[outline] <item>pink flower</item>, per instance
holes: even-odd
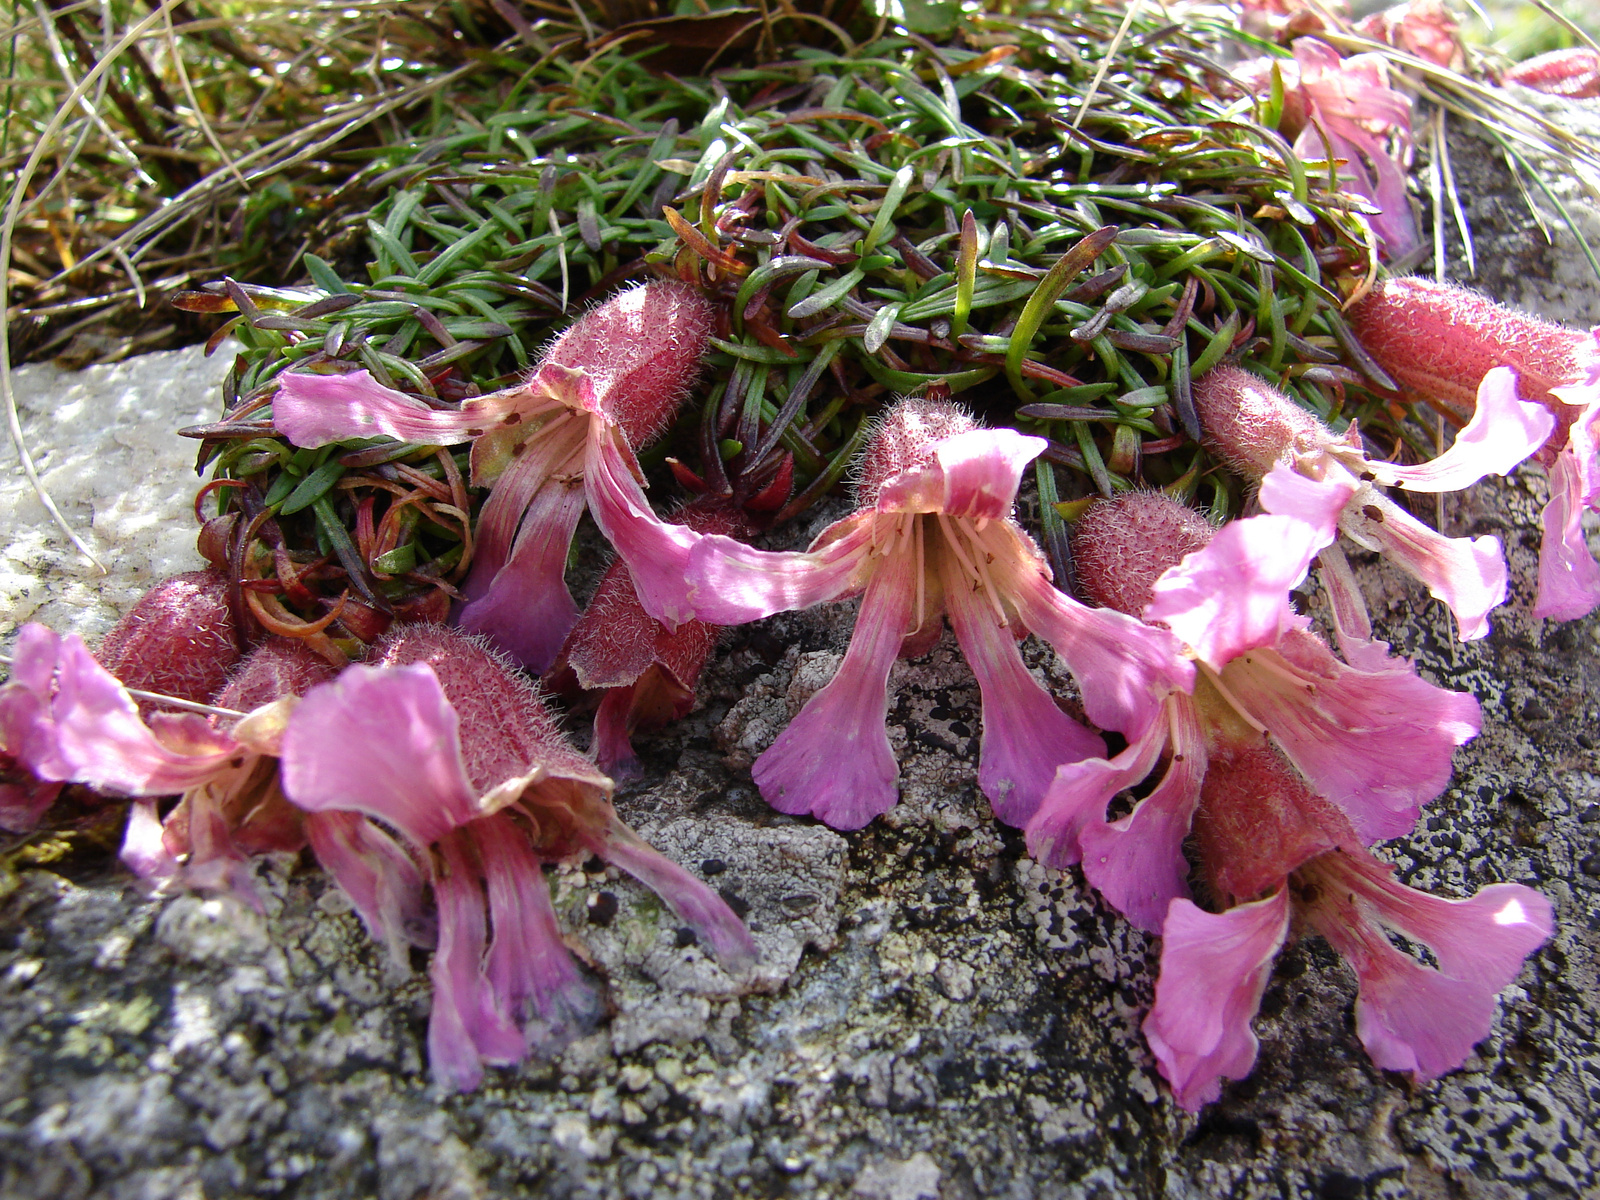
[[[1583,511],[1600,511],[1600,332],[1580,333],[1497,304],[1468,289],[1414,278],[1386,279],[1350,310],[1350,320],[1366,349],[1409,392],[1474,425],[1493,426],[1495,437],[1503,426],[1493,415],[1479,419],[1485,407],[1504,406],[1506,395],[1520,395],[1545,407],[1553,419],[1536,456],[1550,474],[1550,497],[1542,516],[1543,536],[1534,616],[1572,620],[1600,607],[1600,570],[1586,544],[1581,525]]]
[[[0,689],[0,738],[11,755],[37,778],[50,783],[80,783],[101,792],[135,798],[122,858],[141,878],[160,887],[182,886],[221,889],[259,907],[259,898],[245,864],[250,855],[267,850],[296,850],[305,844],[298,820],[277,794],[273,761],[288,702],[264,697],[226,730],[191,712],[154,711],[146,720],[123,684],[98,664],[75,635],[61,636],[32,623],[19,633],[12,679]],[[175,794],[183,796],[164,829],[153,798]],[[315,659],[302,646],[289,649]]]
[[[583,316],[551,345],[526,383],[465,402],[458,411],[436,408],[379,384],[365,370],[344,375],[284,374],[273,405],[275,425],[293,444],[310,447],[376,435],[433,445],[472,441],[472,483],[493,489],[478,518],[473,566],[462,589],[469,600],[459,615],[462,627],[485,633],[521,664],[542,672],[553,660],[578,614],[563,578],[569,544],[598,472],[627,477],[631,484],[639,469],[632,451],[661,434],[694,381],[712,329],[713,309],[703,295],[679,283],[656,281],[625,290]],[[631,560],[632,541],[596,508],[596,518],[626,560]]]
[[[342,840],[315,848],[381,940],[393,946],[403,939],[396,923],[420,907],[415,894],[423,878],[431,884],[438,915],[438,943],[430,972],[435,991],[428,1043],[434,1075],[446,1086],[467,1091],[481,1081],[482,1065],[518,1062],[541,1039],[564,1037],[596,1014],[594,997],[562,942],[540,863],[596,853],[651,886],[733,971],[754,960],[756,950],[748,932],[716,893],[655,851],[619,821],[610,803],[612,783],[566,742],[535,690],[478,641],[435,625],[392,631],[375,647],[374,666],[355,666],[303,697],[283,738],[283,786],[294,803],[313,814],[343,814]],[[403,851],[374,821],[400,833]]]
[[[1207,766],[1224,740],[1273,744],[1371,840],[1408,832],[1419,808],[1449,782],[1452,751],[1480,729],[1476,700],[1433,687],[1379,643],[1367,642],[1359,664],[1340,662],[1289,604],[1289,590],[1303,579],[1313,557],[1334,535],[1297,517],[1267,515],[1234,522],[1213,534],[1189,509],[1150,492],[1096,504],[1080,523],[1076,545],[1080,580],[1089,595],[1141,606],[1146,621],[1163,623],[1192,648],[1199,672],[1194,694],[1166,696],[1163,715],[1115,757],[1063,764],[1026,831],[1030,852],[1051,866],[1082,862],[1086,879],[1131,920],[1150,931],[1158,929],[1173,900],[1189,895],[1183,842],[1211,775]],[[1126,816],[1107,820],[1111,799],[1159,771],[1159,781]]]
[[[1519,400],[1509,371],[1484,378],[1475,415],[1447,452],[1431,462],[1409,467],[1368,459],[1354,424],[1340,437],[1266,381],[1236,366],[1220,366],[1194,383],[1193,393],[1208,445],[1248,478],[1262,482],[1260,502],[1269,512],[1303,517],[1314,525],[1337,521],[1338,529],[1362,547],[1380,552],[1423,583],[1455,613],[1463,639],[1479,639],[1489,632],[1487,613],[1505,599],[1508,578],[1498,539],[1491,537],[1449,539],[1422,524],[1385,495],[1380,485],[1394,485],[1418,492],[1458,491],[1490,473],[1505,474],[1541,446],[1555,424],[1541,406]]]
[[[1385,258],[1401,258],[1418,244],[1405,188],[1412,147],[1410,98],[1389,86],[1384,55],[1372,53],[1342,57],[1333,47],[1314,37],[1298,37],[1292,44],[1294,59],[1259,59],[1235,69],[1234,75],[1260,98],[1271,94],[1271,74],[1274,66],[1282,78],[1285,100],[1280,129],[1294,140],[1293,152],[1305,161],[1344,160],[1339,172],[1344,190],[1372,202],[1379,211],[1369,217]]]
[[[676,543],[689,562],[682,577],[659,571],[663,586],[687,579],[686,603],[701,620],[730,625],[859,594],[863,597],[852,640],[836,677],[816,694],[754,765],[753,775],[767,801],[784,813],[811,813],[837,829],[859,828],[895,804],[897,768],[884,727],[888,674],[896,656],[923,654],[939,636],[941,614],[946,615],[981,688],[984,728],[978,780],[1000,820],[1020,825],[1033,813],[1058,764],[1102,752],[1101,740],[1063,712],[1024,666],[1016,642],[1031,630],[1055,647],[1081,684],[1088,717],[1101,727],[1136,734],[1158,718],[1166,691],[1190,686],[1191,672],[1170,636],[1110,611],[1089,609],[1055,590],[1039,550],[1010,516],[1022,469],[1044,448],[1042,439],[980,427],[948,401],[904,400],[888,411],[866,450],[857,491],[859,510],[826,529],[806,552],[764,552],[720,536],[691,535]]]
[[[1389,868],[1365,852],[1340,810],[1314,796],[1271,747],[1234,744],[1212,767],[1195,827],[1201,866],[1224,911],[1207,913],[1187,899],[1174,899],[1166,918],[1156,999],[1143,1029],[1179,1104],[1193,1111],[1218,1096],[1222,1078],[1242,1078],[1253,1066],[1257,1046],[1251,1027],[1273,958],[1289,934],[1290,917],[1323,935],[1348,961],[1358,976],[1357,1034],[1379,1068],[1410,1072],[1422,1083],[1460,1066],[1491,1028],[1495,995],[1515,979],[1526,957],[1548,938],[1553,926],[1550,903],[1521,884],[1495,884],[1462,901],[1436,898],[1400,885]],[[1388,930],[1427,947],[1439,965],[1429,966],[1394,947]]]
[[[589,604],[568,637],[551,676],[561,678],[568,669],[579,688],[605,690],[595,716],[593,755],[601,768],[615,778],[635,777],[640,770],[629,739],[637,729],[657,728],[685,715],[693,706],[696,685],[720,634],[720,627],[701,621],[686,621],[671,631],[650,616],[641,605],[628,567],[620,558],[606,571]],[[672,520],[694,531],[743,538],[753,532],[749,518],[728,499],[708,495],[686,505]]]

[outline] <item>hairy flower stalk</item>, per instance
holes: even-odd
[[[465,402],[458,411],[436,409],[376,382],[365,370],[343,375],[284,374],[273,405],[275,427],[295,445],[310,447],[377,435],[436,446],[471,441],[472,483],[492,490],[476,522],[473,565],[462,589],[467,600],[458,617],[462,627],[485,634],[520,664],[539,672],[549,667],[578,614],[563,577],[568,547],[598,474],[635,478],[639,470],[633,452],[662,433],[697,376],[713,323],[713,307],[700,293],[680,283],[656,281],[630,288],[590,311],[553,342],[525,383]],[[596,519],[626,560],[633,561],[633,545],[625,529],[596,509]]]
[[[888,674],[896,657],[923,654],[936,641],[946,615],[981,688],[984,730],[978,781],[1000,819],[1020,826],[1032,814],[1060,763],[1103,753],[1102,740],[1064,713],[1025,667],[1016,643],[1030,630],[1055,647],[1082,687],[1085,709],[1095,725],[1136,736],[1158,717],[1166,692],[1189,688],[1193,673],[1170,636],[1117,613],[1087,608],[1054,589],[1041,554],[1011,516],[1021,471],[1044,447],[1043,439],[978,427],[964,411],[947,402],[908,398],[889,410],[868,444],[857,489],[858,510],[825,530],[806,552],[762,552],[726,537],[660,526],[661,560],[685,562],[681,576],[658,568],[652,581],[663,591],[688,584],[681,605],[703,620],[727,626],[860,594],[862,600],[853,638],[836,677],[813,697],[753,766],[753,776],[767,801],[784,813],[811,813],[836,828],[859,828],[895,804],[898,769],[885,730]]]
[[[1600,567],[1588,548],[1582,524],[1585,511],[1600,512],[1600,329],[1583,333],[1513,310],[1462,287],[1409,277],[1386,280],[1350,309],[1351,324],[1372,356],[1410,393],[1493,437],[1506,436],[1505,422],[1485,413],[1511,391],[1546,408],[1553,419],[1536,457],[1550,473],[1550,496],[1542,515],[1543,531],[1534,615],[1559,620],[1577,619],[1600,606]]]
[[[1358,1032],[1377,1064],[1430,1079],[1459,1065],[1490,1027],[1494,998],[1551,930],[1549,903],[1526,887],[1497,884],[1465,902],[1442,901],[1403,887],[1364,848],[1374,839],[1408,832],[1420,806],[1449,781],[1451,751],[1479,729],[1476,700],[1429,686],[1378,642],[1357,643],[1359,667],[1339,662],[1288,604],[1288,594],[1334,531],[1290,516],[1257,516],[1210,533],[1195,513],[1148,493],[1097,505],[1079,526],[1077,562],[1085,588],[1165,623],[1193,647],[1201,672],[1193,695],[1167,697],[1168,723],[1114,759],[1065,765],[1028,831],[1029,847],[1050,863],[1072,862],[1075,842],[1088,880],[1135,922],[1163,935],[1161,977],[1144,1031],[1178,1102],[1192,1110],[1217,1097],[1222,1079],[1248,1075],[1258,1049],[1250,1027],[1275,956],[1291,930],[1291,915],[1329,939],[1359,973]],[[1122,789],[1138,786],[1165,759],[1163,778],[1124,818],[1107,820],[1110,800]],[[1386,927],[1423,942],[1439,957],[1437,971],[1390,946]],[[1183,843],[1193,837],[1210,912],[1189,897]]]
[[[1247,478],[1261,483],[1260,504],[1270,513],[1301,516],[1318,526],[1331,521],[1357,545],[1379,552],[1420,581],[1455,614],[1462,639],[1479,639],[1489,632],[1487,614],[1507,597],[1507,572],[1500,544],[1494,536],[1450,539],[1423,524],[1384,494],[1385,484],[1425,493],[1461,490],[1488,474],[1507,474],[1547,439],[1555,422],[1541,406],[1519,400],[1509,371],[1484,377],[1474,416],[1441,457],[1413,467],[1369,459],[1354,422],[1340,437],[1271,384],[1238,366],[1219,366],[1195,382],[1193,392],[1208,447]],[[1337,603],[1343,608],[1364,610],[1358,595],[1344,587]],[[1341,576],[1325,571],[1324,583],[1332,589],[1341,588]]]
[[[394,948],[404,942],[404,917],[419,910],[423,883],[431,886],[438,919],[437,946],[430,971],[435,990],[428,1045],[434,1075],[448,1087],[468,1091],[481,1081],[482,1065],[519,1062],[535,1045],[580,1031],[599,1011],[593,994],[563,942],[540,864],[594,853],[633,875],[657,892],[734,972],[757,957],[750,934],[723,901],[705,885],[647,845],[618,819],[611,805],[612,782],[566,742],[535,689],[478,640],[440,626],[411,626],[385,635],[372,660],[309,692],[294,711],[283,739],[283,787],[293,802],[310,813],[344,816],[343,842],[315,845],[320,859],[350,896],[377,938]],[[403,848],[378,823],[401,834]]]
[[[592,754],[601,769],[617,779],[635,777],[640,769],[629,739],[637,730],[658,728],[685,715],[693,706],[696,684],[716,644],[721,627],[701,621],[687,621],[670,630],[645,612],[626,564],[619,559],[608,569],[567,640],[552,675],[559,678],[568,670],[579,688],[605,691],[595,715]],[[755,530],[748,516],[728,498],[706,495],[687,504],[671,520],[697,532],[719,534],[743,540]]]

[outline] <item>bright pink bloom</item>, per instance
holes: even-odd
[[[473,567],[462,589],[469,601],[459,614],[462,627],[486,634],[521,664],[542,672],[554,659],[578,614],[563,577],[568,547],[598,474],[627,477],[636,492],[639,468],[632,452],[661,434],[694,381],[714,323],[712,306],[700,293],[680,283],[656,281],[625,290],[586,314],[552,343],[526,383],[465,402],[458,411],[436,408],[379,384],[364,370],[344,375],[284,374],[273,405],[275,425],[293,444],[310,447],[376,435],[434,445],[472,441],[472,483],[492,490],[478,517]],[[633,560],[631,539],[596,507],[596,518],[626,560]]]
[[[1474,417],[1447,452],[1429,463],[1408,467],[1368,459],[1354,424],[1339,437],[1273,386],[1242,368],[1222,365],[1195,382],[1193,391],[1208,445],[1249,479],[1261,481],[1261,505],[1270,512],[1301,517],[1317,525],[1336,520],[1339,530],[1362,547],[1380,552],[1422,582],[1455,613],[1463,639],[1479,639],[1488,633],[1487,613],[1505,599],[1508,578],[1499,543],[1494,537],[1449,539],[1424,525],[1387,497],[1379,485],[1393,485],[1419,492],[1459,491],[1489,473],[1506,474],[1547,439],[1555,422],[1541,406],[1519,400],[1509,372],[1485,377]]]
[[[1219,737],[1271,740],[1318,789],[1342,808],[1367,840],[1407,833],[1421,804],[1439,793],[1450,778],[1452,751],[1480,729],[1477,701],[1424,683],[1406,661],[1390,658],[1381,643],[1368,643],[1359,664],[1341,663],[1291,607],[1288,595],[1333,533],[1292,516],[1268,515],[1232,522],[1192,552],[1185,550],[1211,531],[1196,528],[1192,511],[1152,493],[1096,504],[1080,523],[1079,576],[1090,595],[1105,595],[1107,574],[1127,604],[1144,603],[1144,619],[1164,624],[1192,647],[1200,673],[1193,695],[1171,694],[1164,701],[1164,720],[1156,722],[1113,759],[1095,758],[1062,765],[1026,832],[1030,852],[1051,866],[1082,862],[1086,877],[1112,904],[1144,929],[1158,930],[1172,900],[1188,896],[1188,863],[1182,851]],[[1111,800],[1159,770],[1160,781],[1125,817],[1107,820]],[[1148,553],[1155,546],[1185,557],[1155,578],[1163,560]]]
[[[1222,1078],[1242,1078],[1253,1066],[1257,1042],[1250,1028],[1273,956],[1289,934],[1291,912],[1344,955],[1358,975],[1357,1033],[1375,1063],[1383,1069],[1409,1071],[1425,1082],[1461,1065],[1491,1027],[1495,995],[1515,979],[1524,961],[1552,932],[1552,909],[1547,899],[1520,884],[1493,884],[1467,900],[1443,900],[1405,887],[1393,879],[1393,869],[1368,855],[1340,811],[1316,797],[1270,747],[1230,741],[1214,761],[1195,826],[1202,870],[1224,911],[1207,913],[1186,899],[1174,899],[1163,927],[1161,972],[1145,1032],[1180,1105],[1193,1110],[1218,1097]],[[1429,948],[1439,965],[1427,966],[1394,947],[1385,931],[1393,931]]]
[[[1550,474],[1550,498],[1542,515],[1543,537],[1534,615],[1559,620],[1576,619],[1600,606],[1600,570],[1586,544],[1581,525],[1584,510],[1600,512],[1600,331],[1578,332],[1502,306],[1469,289],[1413,278],[1386,279],[1350,310],[1351,322],[1366,348],[1405,390],[1476,426],[1485,407],[1504,407],[1506,394],[1517,393],[1547,408],[1554,421],[1536,457]],[[1485,437],[1497,437],[1503,421],[1491,414],[1481,422],[1494,428]]]
[[[636,776],[640,769],[629,739],[636,730],[658,728],[685,715],[693,706],[696,684],[717,642],[721,627],[700,621],[686,621],[671,631],[643,610],[626,564],[619,559],[606,571],[589,604],[570,633],[551,676],[559,679],[567,668],[580,688],[605,690],[595,716],[593,755],[601,769],[618,779]],[[671,521],[697,531],[745,539],[753,530],[748,517],[729,499],[706,495],[685,506]]]
[[[1025,668],[1016,643],[1030,630],[1055,647],[1081,684],[1088,717],[1101,727],[1134,734],[1158,718],[1166,692],[1189,687],[1192,675],[1170,636],[1112,611],[1085,608],[1053,588],[1042,555],[1010,516],[1021,472],[1045,444],[1010,430],[984,430],[948,401],[904,400],[888,412],[868,446],[857,491],[859,510],[826,529],[805,552],[765,553],[725,537],[692,535],[678,544],[688,552],[689,605],[702,620],[729,625],[861,594],[854,636],[835,679],[814,696],[754,766],[753,775],[767,801],[783,812],[813,814],[836,828],[859,828],[895,804],[897,767],[884,727],[888,674],[896,656],[923,654],[937,638],[945,613],[982,690],[984,732],[978,780],[1000,820],[1022,825],[1037,806],[1058,764],[1101,753],[1102,741],[1062,711]],[[675,582],[669,571],[661,571],[663,588]]]
[[[1549,94],[1575,99],[1600,98],[1600,53],[1589,47],[1576,47],[1553,51],[1533,57],[1507,69],[1502,77],[1505,82],[1511,82]]]
[[[481,1080],[482,1064],[518,1062],[536,1041],[568,1034],[595,1015],[594,997],[562,943],[540,863],[596,853],[651,886],[733,970],[753,961],[756,951],[748,932],[717,894],[644,843],[617,818],[610,801],[612,782],[567,743],[535,690],[476,640],[437,626],[413,626],[390,633],[375,647],[374,666],[356,666],[305,695],[283,738],[283,786],[293,802],[310,812],[363,818],[342,828],[344,854],[320,855],[380,939],[393,946],[403,939],[395,924],[420,908],[408,863],[421,861],[438,910],[438,944],[430,972],[435,988],[428,1042],[434,1075],[451,1088],[472,1089]],[[399,831],[410,854],[400,852],[373,820]]]

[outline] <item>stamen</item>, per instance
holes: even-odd
[[[1219,674],[1203,661],[1197,659],[1194,665],[1207,679],[1224,699],[1246,723],[1259,733],[1265,735],[1269,732],[1266,726],[1254,718],[1243,704],[1222,681]]]
[[[914,538],[915,616],[915,622],[907,635],[922,632],[926,619],[926,584],[925,539],[923,523],[919,515],[913,515]]]

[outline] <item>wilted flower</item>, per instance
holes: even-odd
[[[734,970],[754,960],[756,950],[748,932],[724,902],[702,883],[644,843],[618,819],[611,805],[612,782],[567,743],[534,689],[477,640],[438,626],[411,626],[389,633],[375,648],[374,665],[355,666],[305,695],[283,736],[283,785],[292,801],[312,814],[345,814],[344,843],[313,844],[326,869],[344,886],[376,937],[392,947],[403,942],[405,916],[419,910],[422,880],[431,884],[438,915],[438,941],[430,973],[435,988],[428,1047],[435,1076],[451,1088],[471,1089],[481,1080],[481,1062],[508,1064],[524,1058],[533,1040],[567,1034],[596,1014],[593,996],[563,943],[540,864],[595,853],[645,882]],[[402,850],[376,822],[399,832],[406,846]]]
[[[1117,908],[1147,931],[1159,929],[1172,899],[1188,896],[1188,866],[1182,847],[1208,775],[1208,760],[1226,745],[1273,745],[1344,812],[1365,841],[1407,833],[1421,805],[1441,791],[1450,777],[1452,750],[1476,734],[1481,723],[1476,700],[1425,684],[1406,661],[1390,657],[1381,643],[1363,643],[1352,664],[1340,661],[1289,604],[1289,594],[1334,530],[1291,516],[1257,516],[1213,530],[1192,511],[1156,493],[1138,493],[1093,506],[1079,524],[1075,544],[1081,584],[1089,596],[1165,625],[1193,650],[1199,672],[1193,695],[1168,694],[1163,716],[1116,756],[1063,764],[1026,832],[1031,853],[1051,866],[1082,862],[1086,878]],[[1107,820],[1112,798],[1146,779],[1164,763],[1161,780],[1126,816]]]
[[[343,375],[284,374],[273,403],[275,425],[293,444],[309,447],[382,434],[405,441],[438,445],[471,441],[472,483],[493,488],[476,522],[473,565],[462,589],[468,600],[458,619],[464,628],[484,633],[521,664],[541,672],[553,661],[578,612],[563,579],[568,548],[598,472],[632,478],[639,472],[633,451],[661,434],[693,383],[712,328],[713,308],[700,293],[680,283],[656,281],[630,288],[590,311],[553,342],[526,383],[465,402],[458,411],[438,409],[379,384],[365,370]],[[626,532],[596,506],[596,520],[627,561],[634,556]]]
[[[1080,683],[1088,716],[1099,727],[1136,735],[1158,716],[1165,692],[1189,687],[1192,675],[1171,637],[1114,612],[1089,609],[1055,590],[1040,552],[1010,516],[1022,469],[1044,448],[1043,440],[1004,429],[983,429],[948,401],[903,400],[886,414],[867,447],[857,488],[858,511],[827,528],[805,552],[765,552],[726,538],[661,526],[661,540],[677,539],[650,562],[668,562],[675,551],[684,567],[649,567],[662,593],[689,584],[681,605],[705,621],[730,625],[859,594],[863,597],[853,638],[838,672],[755,763],[752,774],[766,799],[781,812],[813,814],[836,828],[859,828],[895,804],[898,769],[884,728],[888,674],[896,656],[923,654],[937,639],[945,613],[982,690],[984,729],[978,781],[1001,820],[1020,825],[1031,815],[1059,763],[1103,752],[1100,739],[1062,711],[1025,667],[1016,642],[1030,630],[1055,647]],[[644,569],[636,559],[631,566],[638,582]]]
[[[640,771],[629,740],[636,730],[657,728],[685,715],[693,705],[695,687],[720,634],[720,627],[701,621],[686,621],[670,631],[643,610],[626,563],[619,559],[607,570],[585,610],[570,633],[552,675],[559,678],[568,669],[580,688],[605,690],[595,716],[592,753],[601,769],[616,778],[631,777]],[[708,495],[689,503],[671,520],[695,531],[745,539],[753,530],[749,518],[729,499]]]
[[[1588,548],[1582,527],[1583,511],[1600,511],[1600,332],[1581,333],[1502,306],[1468,289],[1410,277],[1386,280],[1350,309],[1350,322],[1371,354],[1405,389],[1475,427],[1486,404],[1496,404],[1509,389],[1543,405],[1554,418],[1536,457],[1550,472],[1550,496],[1542,515],[1543,535],[1534,615],[1560,620],[1580,618],[1600,604],[1600,570]],[[1501,436],[1502,422],[1492,419],[1492,436]]]
[[[1463,639],[1483,638],[1489,630],[1487,613],[1506,598],[1507,574],[1499,540],[1491,536],[1450,539],[1428,527],[1390,500],[1379,485],[1396,485],[1418,493],[1461,490],[1490,473],[1505,474],[1539,447],[1553,428],[1553,420],[1541,406],[1519,400],[1510,371],[1484,377],[1474,416],[1446,453],[1429,462],[1411,467],[1369,459],[1354,422],[1341,437],[1273,386],[1240,367],[1219,366],[1195,382],[1193,390],[1207,445],[1247,478],[1263,482],[1259,502],[1268,512],[1302,516],[1315,525],[1334,521],[1345,535],[1366,549],[1378,551],[1419,580],[1455,614]],[[1281,465],[1300,478],[1299,484],[1272,470]]]

